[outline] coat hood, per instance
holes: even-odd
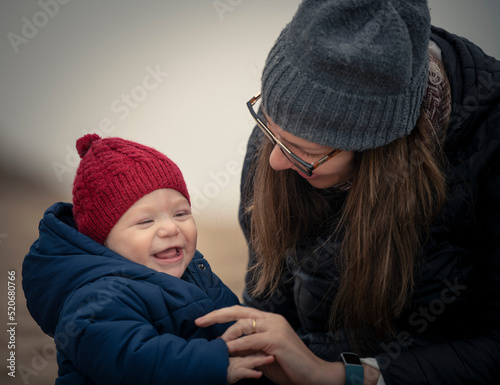
[[[161,274],[144,266],[131,262],[76,230],[72,213],[72,205],[68,203],[57,203],[47,209],[39,225],[39,238],[34,242],[24,260],[22,270],[23,281],[22,282],[28,308],[32,316],[46,334],[53,336],[61,310],[66,300],[77,289],[104,276],[111,276],[134,277],[134,279],[149,279]]]

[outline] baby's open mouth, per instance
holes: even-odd
[[[169,248],[165,250],[158,253],[154,254],[154,258],[155,257],[159,259],[171,259],[179,256],[180,255],[180,251],[179,248],[175,247],[171,248]]]

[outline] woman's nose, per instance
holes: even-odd
[[[281,149],[278,145],[275,145],[269,157],[269,161],[270,165],[273,169],[277,171],[284,170],[291,168],[294,166],[291,162],[284,154]]]

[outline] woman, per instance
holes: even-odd
[[[388,384],[488,384],[500,382],[500,151],[500,63],[463,38],[431,26],[426,0],[401,1],[304,1],[269,53],[262,79],[262,94],[248,103],[255,108],[260,97],[263,105],[255,115],[258,124],[250,139],[242,179],[241,223],[250,245],[250,259],[244,299],[251,308],[225,308],[198,320],[199,326],[240,319],[224,336],[231,351],[260,350],[276,356],[276,363],[263,371],[277,383],[343,383]]]

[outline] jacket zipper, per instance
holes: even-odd
[[[199,273],[196,271],[191,271],[191,269],[187,269],[188,272],[192,279],[196,285],[197,286],[206,293],[207,293],[207,291],[205,285],[202,284],[202,279],[196,275]]]

